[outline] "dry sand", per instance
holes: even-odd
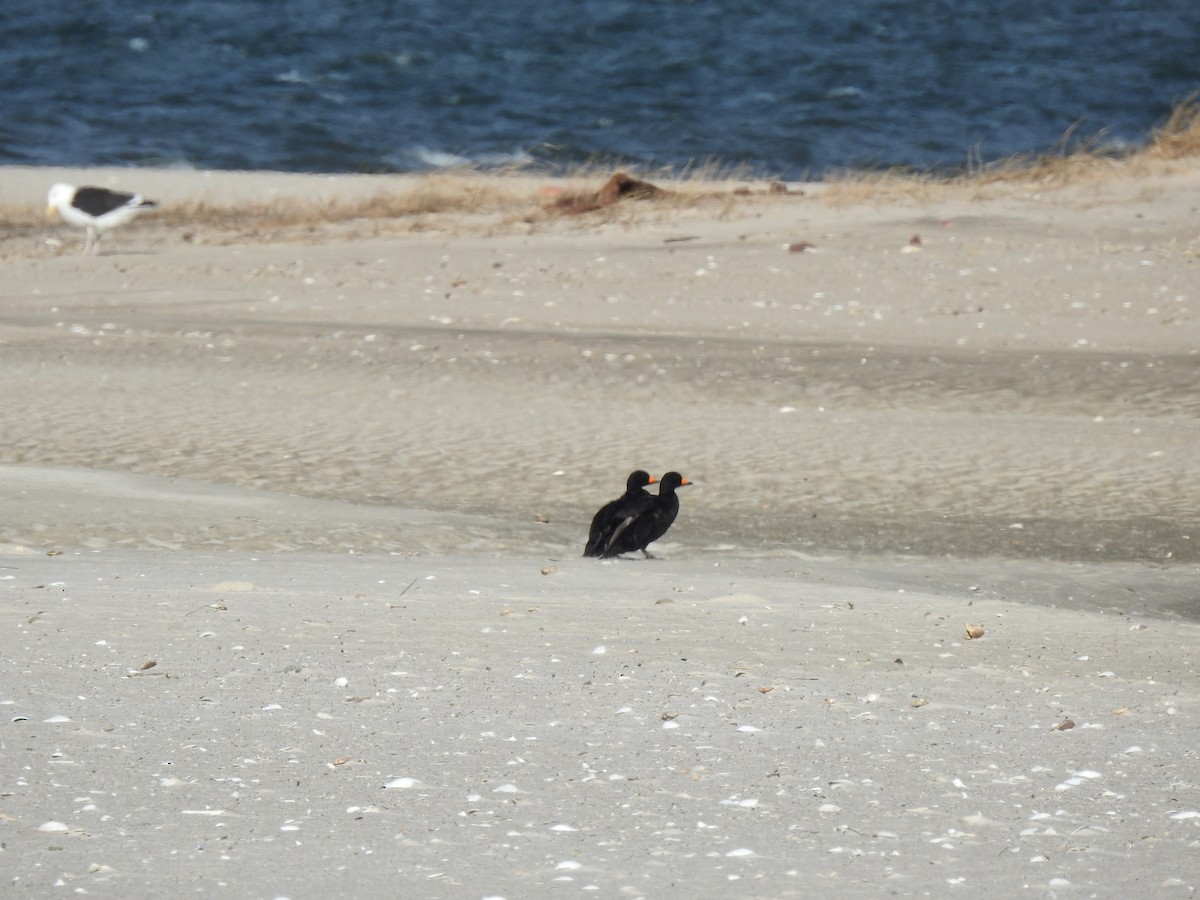
[[[427,190],[420,178],[0,169],[3,354],[6,420],[0,447],[0,586],[10,641],[0,686],[0,877],[13,896],[226,894],[241,897],[623,897],[954,896],[1182,896],[1200,886],[1200,762],[1197,758],[1200,373],[1196,290],[1200,173],[1182,165],[1054,187],[943,188],[840,202],[826,185],[789,196],[714,197],[692,203],[630,203],[577,219],[538,213],[540,178],[467,182],[517,198],[488,208],[330,222],[270,216],[314,191],[325,199]],[[651,560],[580,560],[587,520],[634,468],[683,471],[682,514]],[[164,212],[108,236],[98,258],[81,258],[82,234],[33,219],[53,180],[136,189],[164,201]]]

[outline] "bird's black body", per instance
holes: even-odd
[[[590,528],[588,540],[583,555],[587,557],[602,557],[612,555],[608,552],[614,537],[622,531],[631,517],[636,515],[647,505],[655,500],[654,496],[647,493],[644,488],[656,480],[642,469],[629,474],[625,493],[620,497],[604,505],[594,516]]]
[[[677,472],[668,472],[660,481],[659,493],[638,509],[631,511],[617,527],[605,551],[597,555],[609,557],[636,550],[640,550],[646,558],[652,558],[646,547],[662,537],[675,521],[679,510],[679,500],[675,493],[677,488],[691,483]]]
[[[157,203],[134,194],[114,191],[96,187],[83,187],[76,190],[70,205],[85,213],[97,218],[127,206],[136,209],[151,209],[157,207]]]

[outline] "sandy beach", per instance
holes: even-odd
[[[0,873],[12,896],[420,897],[425,898],[871,896],[1192,896],[1200,882],[1197,648],[1200,644],[1200,331],[1198,316],[1200,169],[1178,162],[1067,182],[889,188],[850,185],[668,184],[678,196],[567,216],[546,207],[580,183],[539,177],[300,176],[265,173],[0,168],[4,436],[0,443],[0,594],[11,639],[0,682]],[[589,519],[635,468],[686,475],[679,519],[649,559],[580,559]],[[99,257],[82,257],[83,233],[41,215],[54,181],[142,191],[163,208],[105,237]],[[378,202],[430,194],[408,214],[378,215]],[[455,191],[491,197],[469,205],[444,202]]]

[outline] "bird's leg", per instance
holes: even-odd
[[[648,551],[648,549],[643,548],[642,550],[645,559],[656,559],[656,557]]]
[[[86,236],[83,255],[95,255],[94,246],[98,239],[95,229],[88,227],[86,231]]]

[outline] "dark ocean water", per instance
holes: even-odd
[[[405,171],[458,162],[568,164],[599,158],[678,167],[709,160],[748,165],[761,174],[799,178],[842,166],[958,167],[967,162],[1052,150],[1066,132],[1136,144],[1200,83],[1200,2],[1196,0],[847,0],[821,3],[761,0],[528,0],[524,2],[335,0],[178,0],[174,2],[2,0],[0,15],[0,164],[119,165],[303,171]]]

